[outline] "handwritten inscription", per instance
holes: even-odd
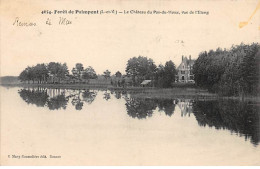
[[[54,25],[52,24],[61,25],[70,25],[72,24],[72,20],[68,19],[65,17],[58,17],[60,18],[53,21],[49,18],[47,18],[47,20],[45,22],[46,25]],[[24,27],[32,27],[37,26],[39,25],[35,22],[30,22],[22,20],[18,17],[17,16],[12,24],[13,26]]]
[[[67,25],[72,24],[72,21],[67,19],[67,18],[60,17],[59,24],[60,25]]]
[[[26,27],[30,27],[38,25],[34,22],[30,22],[20,21],[20,18],[18,17],[16,17],[14,22],[13,23],[14,26]]]
[[[68,25],[72,24],[72,21],[64,17],[59,17],[59,21],[56,23],[59,25]],[[49,18],[48,17],[45,23],[48,25],[52,25],[53,21],[52,23],[52,20]]]

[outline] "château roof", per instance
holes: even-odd
[[[191,66],[194,64],[195,60],[191,59],[186,58],[188,57],[183,57],[182,61],[178,67],[177,68],[177,69],[181,69],[181,65],[183,64],[186,66],[184,67]]]

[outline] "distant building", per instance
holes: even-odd
[[[189,83],[194,83],[194,75],[192,71],[193,69],[193,67],[195,60],[192,60],[190,55],[189,58],[189,60],[187,57],[182,56],[182,61],[178,67],[177,68],[177,80],[178,82]]]

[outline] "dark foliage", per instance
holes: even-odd
[[[250,45],[240,44],[242,45],[234,46],[229,50],[223,50],[219,48],[215,51],[204,52],[200,53],[199,57],[195,62],[193,71],[196,84],[201,87],[206,88],[210,91],[218,93],[225,96],[232,96],[257,95],[260,91],[259,85],[260,71],[260,47],[258,43],[254,43]]]

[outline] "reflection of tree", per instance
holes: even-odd
[[[114,94],[115,98],[118,99],[124,98],[127,97],[127,91],[125,90],[111,90],[111,94]]]
[[[28,103],[38,105],[36,106],[42,107],[46,106],[51,110],[59,109],[61,108],[66,109],[67,104],[68,100],[65,96],[64,93],[60,95],[58,95],[54,97],[49,97],[49,96],[46,89],[42,90],[41,89],[33,90],[29,90],[23,89],[18,92],[24,101]]]
[[[121,99],[121,91],[115,91],[115,96],[117,99]]]
[[[83,102],[77,102],[75,105],[75,109],[77,110],[81,110],[83,106]]]
[[[27,103],[30,104],[34,104],[38,106],[39,107],[43,107],[46,103],[48,99],[49,96],[48,95],[46,90],[41,90],[39,89],[30,91],[32,90],[30,90],[22,89],[17,92],[19,93],[21,98]]]
[[[159,110],[160,111],[164,111],[166,115],[171,116],[173,115],[175,108],[174,100],[170,99],[160,99],[158,100],[157,101],[158,106]]]
[[[18,91],[18,92],[23,100],[29,104],[34,104],[38,106],[42,107],[46,106],[51,110],[61,109],[60,108],[66,109],[68,102],[71,97],[71,102],[73,106],[75,106],[76,111],[77,110],[81,110],[83,106],[83,101],[88,103],[91,104],[94,100],[97,94],[96,91],[94,91],[84,90],[83,92],[80,90],[72,90],[60,92],[60,89],[45,89],[39,88],[36,90],[29,90],[23,89]]]
[[[104,94],[104,97],[103,98],[108,101],[110,99],[111,99],[110,93],[108,93],[107,90]]]
[[[126,107],[128,115],[134,118],[136,118],[136,117],[140,119],[148,117],[151,117],[154,109],[156,109],[156,104],[155,100],[149,99],[131,98],[126,98]]]
[[[84,98],[81,100],[85,101],[85,102],[90,104],[94,101],[97,94],[95,91],[91,91],[88,89],[89,90],[85,90],[82,94],[82,98]]]
[[[76,110],[81,110],[84,104],[83,101],[89,104],[90,104],[94,101],[97,94],[96,91],[91,91],[88,89],[83,91],[79,90],[78,89],[78,93],[71,95],[68,97],[72,97],[72,102],[71,100],[72,105],[74,105]]]
[[[51,98],[47,101],[47,105],[50,110],[60,109],[61,108],[66,109],[67,103],[68,103],[68,99],[66,98],[64,94],[60,94],[62,95],[54,96],[56,97]]]
[[[233,100],[227,101],[194,101],[193,106],[194,114],[200,126],[204,126],[209,125],[207,126],[213,127],[213,126],[217,129],[221,129],[221,128],[230,130],[237,133],[244,135],[246,139],[250,138],[252,143],[255,145],[260,142],[259,120],[259,105],[253,104],[249,102],[241,102]]]
[[[75,109],[77,110],[81,110],[83,106],[83,104],[84,104],[80,98],[81,91],[79,90],[78,89],[78,93],[74,95],[73,96],[72,101],[71,102],[74,107],[75,105]]]

